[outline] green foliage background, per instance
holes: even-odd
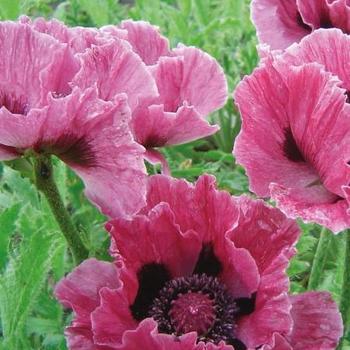
[[[73,267],[65,242],[44,198],[40,196],[31,183],[31,174],[22,168],[18,173],[19,162],[12,162],[5,165],[0,163],[0,310],[1,330],[0,349],[21,350],[31,349],[60,350],[66,349],[63,333],[65,325],[71,321],[71,315],[63,310],[53,297],[52,292],[55,283]],[[249,19],[249,0],[136,0],[133,5],[121,3],[115,0],[69,0],[65,1],[43,0],[0,0],[0,20],[16,19],[21,13],[36,17],[57,18],[72,26],[101,26],[107,24],[115,24],[125,18],[142,19],[158,25],[174,46],[181,42],[185,44],[198,46],[213,55],[222,65],[226,73],[231,91],[243,76],[251,72],[258,63],[255,31]],[[236,165],[231,154],[233,142],[240,129],[240,118],[230,98],[225,108],[211,116],[213,122],[220,124],[221,130],[213,137],[188,144],[165,149],[164,153],[170,164],[172,175],[194,181],[201,173],[211,173],[217,177],[219,186],[236,195],[249,192],[247,179],[242,168]],[[63,163],[55,160],[55,173],[58,186],[75,223],[83,234],[92,256],[102,259],[109,259],[107,252],[109,241],[103,227],[105,219],[83,196],[83,184]],[[289,271],[291,282],[291,292],[301,292],[307,290],[308,281],[320,230],[316,225],[301,224],[303,235],[298,245],[299,252],[292,262]],[[342,282],[344,254],[344,237],[340,236],[328,239],[328,258],[324,268],[323,279],[316,289],[331,291],[338,302]],[[149,167],[150,174],[160,170],[155,167]]]

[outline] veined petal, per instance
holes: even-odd
[[[121,93],[126,93],[128,97],[128,102],[132,112],[140,104],[140,100],[153,98],[157,96],[157,89],[154,80],[145,65],[137,54],[133,52],[130,46],[126,41],[115,38],[114,40],[103,45],[93,47],[81,55],[81,69],[74,78],[73,85],[78,86],[83,89],[87,88],[96,84],[99,92],[99,97],[105,100],[113,100],[115,96]]]

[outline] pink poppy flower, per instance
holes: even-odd
[[[160,57],[165,56],[171,56],[171,53],[168,39],[160,34],[158,27],[154,26],[147,22],[143,21],[124,20],[119,27],[111,26],[102,27],[102,31],[106,32],[110,32],[110,34],[119,36],[118,31],[115,35],[115,29],[124,30],[127,34],[125,38],[131,45],[135,53],[137,53],[146,65],[156,65]]]
[[[73,54],[82,53],[87,49],[93,46],[102,45],[114,40],[115,37],[127,40],[127,31],[114,26],[112,31],[104,30],[106,27],[99,29],[92,27],[82,27],[78,26],[72,27],[68,27],[62,22],[56,19],[48,20],[40,17],[32,20],[27,16],[23,15],[19,18],[19,23],[28,24],[36,31],[50,35],[60,42],[65,43]]]
[[[76,70],[77,61],[67,45],[57,41],[53,37],[34,30],[30,25],[3,21],[0,25],[0,53],[3,58],[0,72],[2,79],[0,94],[0,159],[13,159],[21,156],[29,151],[39,153],[56,155],[70,166],[84,181],[87,195],[105,214],[113,216],[130,214],[136,211],[142,206],[145,189],[145,172],[142,155],[144,149],[134,142],[129,126],[130,112],[125,95],[116,95],[112,102],[106,102],[98,99],[95,86],[84,89],[71,88],[70,83]]]
[[[147,71],[154,79],[154,85],[149,84],[150,78],[145,76],[140,80],[140,73],[129,70],[124,74],[119,72],[124,72],[116,63],[115,55],[119,54],[111,49],[117,45],[112,43],[89,50],[81,56],[83,67],[80,73],[72,83],[83,88],[94,83],[98,84],[101,98],[108,100],[112,98],[116,93],[133,91],[133,96],[138,96],[137,100],[130,102],[132,113],[132,126],[134,131],[135,139],[147,149],[146,158],[152,162],[162,162],[166,169],[166,163],[161,155],[155,148],[187,142],[213,134],[218,130],[218,126],[211,126],[205,118],[211,113],[224,105],[227,97],[227,83],[223,72],[216,60],[197,48],[182,46],[170,51],[167,39],[160,34],[157,28],[145,22],[124,21],[119,28],[112,26],[107,26],[101,29],[101,33],[106,34],[110,38],[114,38],[118,45],[125,45],[125,38],[132,49],[130,55],[134,54],[148,66]],[[142,86],[137,86],[141,82],[147,82]],[[123,30],[123,39],[119,34]],[[125,57],[125,66],[129,58]],[[133,83],[135,76],[137,84]]]
[[[350,159],[350,129],[348,119],[349,108],[346,92],[350,87],[349,75],[345,74],[350,52],[350,38],[337,29],[316,31],[301,42],[292,46],[282,55],[269,56],[264,59],[262,65],[240,83],[233,95],[242,115],[242,130],[235,143],[234,151],[237,161],[245,167],[250,181],[250,189],[261,197],[272,197],[286,214],[293,218],[299,217],[308,222],[314,222],[326,226],[336,233],[350,227],[350,217],[347,212],[347,187],[350,182],[350,169],[348,163]]]
[[[313,31],[320,28],[339,28],[346,33],[350,33],[350,6],[348,0],[252,0],[252,18],[257,30],[259,41],[270,45],[272,49],[285,49],[293,43],[298,42],[305,36],[309,34]]]
[[[118,219],[106,224],[113,241],[111,252],[116,259],[115,263],[102,262],[92,259],[85,261],[57,285],[55,292],[58,299],[66,306],[74,310],[75,318],[66,333],[70,349],[119,349],[132,350],[140,349],[237,350],[258,348],[277,349],[276,344],[285,344],[285,349],[334,349],[342,333],[341,318],[335,304],[327,293],[306,293],[299,296],[288,296],[288,280],[285,269],[295,250],[294,245],[300,233],[295,222],[287,218],[277,209],[268,206],[262,201],[254,201],[246,197],[236,198],[223,191],[216,190],[214,178],[207,176],[201,177],[195,185],[163,176],[150,177],[146,207],[131,219]]]

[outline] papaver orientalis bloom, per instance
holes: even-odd
[[[246,197],[238,198],[232,197],[226,192],[216,190],[213,177],[203,175],[194,186],[186,182],[159,175],[150,178],[146,206],[134,218],[113,220],[106,225],[112,236],[111,252],[116,262],[110,263],[90,259],[84,262],[58,284],[55,291],[57,297],[65,306],[74,310],[75,315],[71,325],[66,331],[69,349],[86,349],[202,350],[283,349],[334,349],[342,333],[341,318],[336,306],[328,293],[315,292],[292,296],[288,296],[288,278],[285,270],[295,251],[294,246],[300,232],[295,222],[287,218],[277,209],[268,206],[262,201],[254,201]]]
[[[80,63],[70,45],[57,41],[53,36],[42,33],[26,23],[0,22],[0,50],[2,61],[0,68],[1,81],[0,94],[0,160],[7,160],[17,158],[27,153],[54,154],[69,165],[84,180],[87,196],[108,215],[113,216],[135,213],[143,204],[145,189],[145,170],[143,162],[143,148],[134,141],[129,126],[130,118],[129,97],[124,94],[117,94],[108,102],[99,99],[97,87],[92,85],[82,89],[76,87],[72,88],[70,82],[80,69]]]
[[[242,130],[235,143],[234,151],[237,161],[245,167],[250,181],[250,189],[258,195],[265,197],[271,196],[288,216],[324,225],[336,233],[350,227],[350,219],[347,200],[350,180],[350,137],[349,108],[347,92],[350,87],[349,63],[350,49],[350,37],[336,29],[314,31],[299,44],[292,45],[283,55],[267,55],[259,68],[241,82],[237,88],[234,96],[242,117]]]
[[[131,100],[132,118],[132,125],[136,141],[146,148],[146,158],[152,162],[162,162],[166,168],[166,163],[160,153],[153,149],[159,147],[184,143],[213,134],[218,130],[218,126],[211,126],[206,119],[208,115],[225,104],[227,96],[227,84],[223,70],[214,58],[197,48],[183,46],[170,50],[168,40],[159,33],[157,28],[146,22],[123,21],[120,27],[108,26],[101,28],[100,32],[108,38],[113,38],[118,42],[130,45],[133,51],[147,66],[155,81],[154,89],[147,84],[140,94],[135,93],[135,86],[132,82],[133,78],[137,75],[137,83],[148,80],[140,78],[140,74],[130,69],[127,75],[120,75],[120,65],[116,64],[119,53],[114,50],[115,44],[105,45],[100,45],[82,55],[82,71],[74,78],[73,85],[85,88],[94,83],[98,85],[101,98],[107,100],[113,98],[116,93],[132,91],[139,97],[134,104]]]
[[[208,115],[225,104],[227,96],[227,85],[224,73],[216,60],[199,49],[182,45],[175,49],[171,50],[167,39],[159,33],[158,28],[144,21],[123,21],[119,26],[109,25],[99,29],[78,27],[70,28],[56,20],[47,21],[41,18],[31,21],[28,17],[22,16],[21,21],[29,24],[36,30],[50,35],[69,46],[82,62],[82,68],[73,81],[73,85],[84,89],[94,84],[98,86],[100,99],[111,100],[116,94],[123,93],[128,94],[132,115],[132,128],[136,141],[146,148],[145,158],[153,163],[162,162],[165,171],[169,171],[164,157],[154,148],[184,143],[210,135],[218,131],[218,125],[211,126],[206,119]]]
[[[252,0],[252,19],[256,27],[258,37],[260,42],[268,44],[274,49],[285,49],[294,42],[298,42],[305,36],[309,34],[314,30],[321,28],[340,28],[343,32],[350,33],[350,4],[348,0]]]

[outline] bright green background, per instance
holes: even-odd
[[[2,338],[0,349],[9,350],[44,349],[66,349],[63,333],[64,327],[71,321],[71,315],[63,310],[52,296],[52,288],[63,275],[72,269],[71,260],[67,253],[66,245],[44,199],[37,192],[30,181],[30,173],[27,177],[12,169],[19,166],[15,161],[4,166],[0,163],[0,310]],[[160,26],[162,33],[169,38],[173,46],[180,42],[200,47],[215,57],[222,65],[226,73],[231,91],[243,76],[250,73],[257,64],[256,42],[255,31],[249,19],[249,0],[138,0],[134,6],[121,4],[114,0],[76,0],[60,1],[38,0],[0,0],[0,16],[2,20],[15,19],[22,13],[34,17],[43,16],[47,18],[56,17],[69,25],[98,26],[117,23],[125,18],[142,19]],[[238,195],[249,192],[247,179],[242,168],[235,165],[231,152],[234,139],[240,128],[240,120],[230,97],[225,108],[211,116],[212,121],[220,124],[222,130],[213,137],[181,146],[168,148],[163,151],[170,164],[173,176],[180,177],[193,181],[201,174],[206,172],[216,175],[220,187]],[[107,253],[109,241],[103,228],[104,218],[87,202],[82,193],[83,185],[63,164],[56,160],[55,167],[58,185],[75,223],[83,234],[92,256],[109,260]],[[292,292],[306,291],[310,271],[320,229],[315,225],[302,225],[304,233],[298,245],[299,252],[289,268]],[[331,237],[328,249],[328,256],[323,279],[317,289],[331,291],[338,302],[342,280],[344,253],[344,236]],[[149,167],[150,173],[157,172],[159,168]]]

